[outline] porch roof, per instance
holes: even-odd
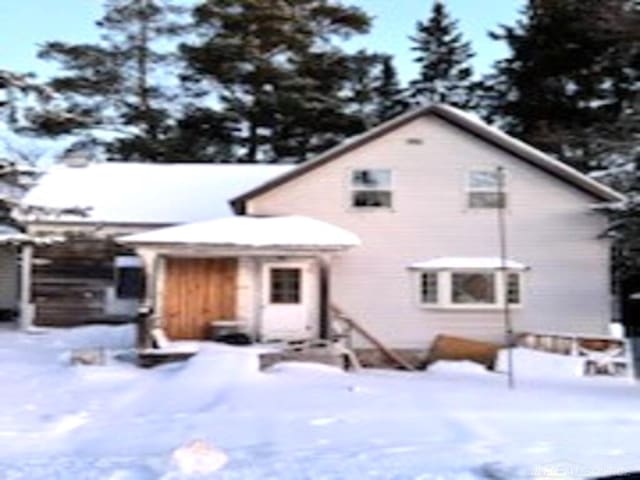
[[[346,230],[331,224],[303,216],[256,217],[247,216],[237,216],[158,229],[122,237],[117,240],[126,244],[143,246],[194,245],[217,247],[263,248],[295,248],[329,250],[342,249],[359,245],[360,241],[356,235]]]
[[[465,269],[498,270],[505,268],[509,270],[525,270],[529,268],[527,265],[507,258],[504,263],[500,257],[438,257],[424,261],[414,263],[408,266],[411,269],[426,270],[442,270]]]

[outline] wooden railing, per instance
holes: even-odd
[[[333,321],[341,322],[346,329],[345,331],[338,334],[344,336],[348,347],[351,348],[352,340],[352,335],[356,333],[366,340],[391,362],[404,370],[417,371],[416,367],[412,365],[391,349],[384,345],[384,343],[376,337],[364,327],[343,311],[338,307],[333,304],[330,308],[331,317]]]
[[[516,345],[538,350],[565,355],[585,357],[585,374],[597,374],[601,373],[613,375],[625,374],[630,375],[632,367],[631,347],[628,339],[606,336],[543,332],[523,332],[516,335]]]

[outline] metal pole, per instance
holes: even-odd
[[[32,303],[32,279],[33,257],[33,244],[23,244],[21,251],[20,292],[20,302],[19,323],[21,329],[27,331],[32,327],[34,318],[34,309]]]
[[[329,261],[324,257],[322,256],[318,258],[319,270],[319,338],[325,340],[330,339],[330,278]]]
[[[506,197],[504,194],[504,180],[505,172],[504,167],[500,166],[496,168],[497,176],[497,184],[498,206],[497,210],[498,218],[498,225],[500,256],[500,268],[503,293],[503,312],[505,341],[507,346],[507,371],[508,385],[509,389],[515,388],[513,353],[513,328],[510,313],[508,294],[507,250],[506,221]]]

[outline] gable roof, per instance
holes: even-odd
[[[625,199],[623,195],[581,173],[577,170],[529,145],[487,124],[478,118],[451,106],[443,104],[436,104],[421,107],[394,118],[362,134],[351,138],[331,149],[300,165],[296,168],[240,195],[230,202],[237,213],[244,213],[246,201],[272,190],[380,137],[422,116],[432,115],[502,150],[507,152],[520,159],[535,166],[602,201],[618,201]]]
[[[52,167],[26,195],[20,203],[26,207],[40,207],[44,210],[67,209],[87,209],[87,215],[28,214],[24,220],[28,222],[54,222],[136,224],[155,224],[164,225],[199,221],[233,215],[228,202],[230,198],[288,171],[294,168],[290,165],[190,164],[165,164],[108,162],[91,164],[81,167],[58,165]]]

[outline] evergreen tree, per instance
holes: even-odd
[[[395,68],[391,56],[386,55],[381,58],[380,70],[377,76],[377,80],[373,88],[376,105],[375,116],[377,123],[381,123],[394,117],[404,112],[409,108],[410,104],[406,96],[406,92],[400,85]]]
[[[131,160],[162,161],[166,159],[163,153],[162,140],[167,131],[176,101],[170,94],[170,65],[173,58],[167,50],[167,40],[181,31],[175,17],[182,11],[168,0],[104,0],[105,15],[96,23],[102,34],[101,41],[96,44],[69,44],[55,41],[46,43],[39,53],[41,58],[57,62],[65,73],[51,80],[50,86],[64,97],[67,109],[73,114],[74,122],[58,124],[55,118],[43,117],[40,122],[40,130],[46,133],[63,133],[76,129],[106,130],[118,133],[117,137],[108,142],[110,151],[120,159]]]
[[[27,131],[31,126],[30,121],[36,111],[42,111],[54,97],[53,91],[49,88],[37,82],[32,74],[26,74],[14,72],[6,70],[0,70],[0,122],[9,129],[17,131]]]
[[[353,70],[350,64],[351,57],[335,51],[308,54],[296,60],[294,73],[280,84],[274,97],[274,110],[277,121],[272,123],[272,134],[268,137],[273,154],[272,160],[299,162],[306,160],[310,155],[327,150],[346,137],[360,132],[365,129],[365,122],[358,112],[353,110],[352,96],[348,92],[353,76]]]
[[[420,66],[418,77],[410,82],[409,89],[409,96],[415,104],[433,103],[447,103],[465,109],[473,107],[474,92],[473,71],[469,61],[474,55],[469,43],[463,40],[462,34],[458,30],[457,22],[451,18],[444,5],[440,0],[435,0],[431,14],[427,22],[418,22],[416,27],[417,33],[410,38],[414,45],[411,49],[417,53],[415,60]]]
[[[346,113],[346,104],[342,94],[350,72],[348,55],[331,43],[331,39],[366,32],[369,26],[369,19],[360,9],[344,6],[332,0],[208,0],[199,4],[192,14],[199,34],[198,41],[182,45],[181,50],[189,66],[185,79],[192,85],[203,85],[206,92],[212,84],[217,92],[218,114],[224,116],[234,144],[234,159],[245,162],[284,160],[304,160],[310,154],[327,148],[354,131],[362,128],[358,121]]]
[[[625,278],[640,272],[640,245],[637,239],[640,231],[640,89],[640,9],[637,2],[626,0],[529,0],[522,19],[514,27],[503,27],[494,37],[507,43],[512,52],[509,57],[497,63],[494,73],[485,80],[489,115],[500,122],[509,132],[627,194],[628,200],[609,209],[611,221],[610,231],[614,237],[614,284],[619,285]]]
[[[390,55],[372,54],[360,50],[349,60],[350,74],[347,89],[348,93],[347,98],[350,106],[348,111],[360,119],[363,129],[368,129],[402,113],[408,109],[410,105],[409,101],[405,98],[405,91],[401,88]]]
[[[604,19],[612,16],[621,21],[630,14],[626,9],[627,0],[529,0],[522,20],[514,27],[502,27],[501,31],[493,34],[494,38],[505,41],[511,50],[511,55],[496,64],[495,72],[485,80],[485,100],[488,99],[488,116],[499,121],[508,132],[550,153],[584,171],[600,168],[610,161],[613,150],[604,146],[614,138],[606,131],[629,115],[630,100],[638,93],[638,73],[637,62],[638,42],[623,41],[613,33],[611,22]]]
[[[362,129],[367,129],[379,123],[377,116],[378,100],[375,90],[376,84],[378,80],[377,75],[381,60],[379,56],[360,50],[353,55],[349,62],[349,73],[346,90],[347,92],[346,97],[348,104],[348,111],[358,118],[362,124]]]

